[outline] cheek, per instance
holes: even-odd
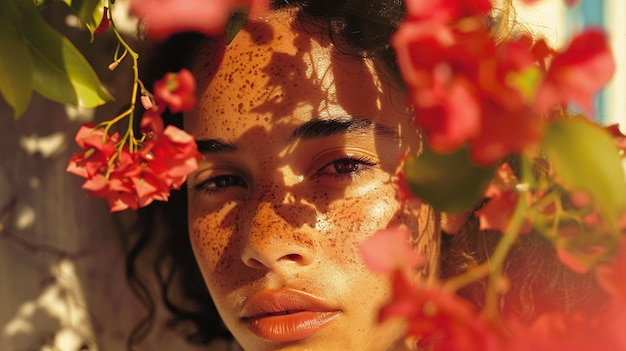
[[[229,281],[221,278],[231,272],[233,267],[237,262],[236,247],[239,247],[238,238],[232,235],[235,229],[234,225],[237,221],[236,212],[228,205],[216,212],[201,211],[197,209],[193,210],[189,209],[190,216],[189,223],[190,239],[196,260],[207,284],[209,287],[216,286],[226,289],[228,287],[222,285],[227,282],[232,282],[233,278],[231,274]]]
[[[375,194],[368,194],[363,196],[336,201],[328,207],[328,211],[318,219],[318,224],[322,221],[323,232],[320,236],[326,243],[325,248],[328,258],[341,264],[361,268],[363,263],[358,250],[360,243],[380,229],[386,228],[394,223],[400,206],[392,194],[386,194],[382,191]]]
[[[326,242],[324,251],[328,262],[336,262],[337,268],[347,273],[351,272],[367,276],[373,275],[365,265],[359,251],[359,245],[365,240],[381,229],[397,227],[401,225],[407,226],[411,232],[411,242],[414,246],[416,251],[424,255],[427,259],[427,263],[419,274],[425,277],[436,273],[438,268],[439,248],[438,233],[435,216],[431,208],[426,205],[417,202],[405,202],[401,203],[396,200],[394,189],[387,192],[383,191],[352,199],[336,201],[329,209],[324,219],[328,221],[325,232],[321,236]]]

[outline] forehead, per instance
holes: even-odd
[[[399,99],[390,99],[390,95],[404,96],[389,91],[388,85],[383,83],[372,61],[353,57],[343,54],[330,41],[320,28],[310,24],[294,23],[292,13],[283,11],[271,14],[268,18],[248,22],[229,45],[222,51],[214,45],[208,45],[200,51],[193,68],[198,81],[200,103],[196,112],[185,120],[185,127],[198,137],[203,137],[201,129],[210,130],[206,125],[228,125],[230,129],[242,127],[258,121],[285,124],[298,124],[311,119],[342,116],[363,117],[374,119],[385,113],[385,109],[398,107]]]

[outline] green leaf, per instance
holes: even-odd
[[[489,184],[495,172],[496,166],[488,167],[477,166],[470,161],[467,148],[463,148],[458,151],[447,154],[439,154],[427,149],[420,155],[407,160],[404,167],[404,173],[409,187],[414,195],[430,204],[437,211],[456,213],[468,210],[482,200],[484,191]]]
[[[225,27],[226,35],[226,42],[228,46],[231,42],[244,25],[246,21],[247,17],[247,12],[235,12],[230,18],[227,22]]]
[[[615,224],[620,214],[626,207],[626,185],[620,156],[612,138],[603,128],[582,117],[556,120],[549,125],[543,143],[543,148],[549,158],[553,163],[556,174],[565,185],[573,189],[587,191],[591,196],[609,225]]]
[[[102,85],[97,75],[78,49],[65,37],[61,35],[43,20],[34,8],[30,9],[24,7],[22,12],[24,16],[21,22],[21,31],[26,39],[34,65],[33,85],[35,90],[45,97],[54,101],[86,107],[95,107],[113,99]]]
[[[105,2],[104,0],[63,0],[73,11],[78,18],[81,25],[89,30],[93,38],[94,32],[98,27],[103,18]]]
[[[17,8],[12,0],[5,1],[0,1],[0,53],[11,53],[9,54],[0,54],[0,93],[14,110],[14,118],[17,118],[24,113],[30,102],[32,95],[32,91],[33,63],[27,46],[17,29],[20,16]]]

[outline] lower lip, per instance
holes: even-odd
[[[252,319],[247,321],[248,326],[253,333],[260,337],[269,341],[282,342],[296,341],[308,338],[316,333],[327,324],[340,315],[338,311],[323,312],[303,311],[297,313],[282,315],[275,315]]]

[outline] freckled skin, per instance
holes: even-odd
[[[214,49],[199,53],[194,72],[199,81],[199,106],[185,117],[185,127],[197,139],[222,139],[236,146],[237,151],[205,155],[197,172],[190,176],[189,213],[190,236],[195,255],[209,290],[224,321],[241,345],[248,350],[403,350],[403,325],[397,321],[377,324],[377,309],[391,296],[388,278],[369,272],[358,252],[358,244],[379,229],[405,224],[411,228],[419,250],[436,259],[437,246],[435,221],[429,208],[418,204],[400,204],[389,179],[402,152],[419,150],[419,136],[410,126],[402,91],[388,84],[372,63],[342,56],[329,43],[328,38],[315,36],[292,26],[290,14],[278,12],[264,21],[248,23],[227,48],[221,61],[212,59]],[[310,338],[295,343],[270,343],[252,334],[240,320],[242,306],[248,298],[262,290],[296,289],[316,296],[343,313]],[[291,133],[306,120],[346,116],[364,118],[398,131],[401,139],[382,138],[370,131],[360,135],[342,135],[309,140],[290,141]],[[334,160],[347,155],[364,155],[375,161],[373,166],[359,165],[365,171],[346,177],[337,177]],[[223,175],[233,176],[242,181],[213,193],[192,187]]]

